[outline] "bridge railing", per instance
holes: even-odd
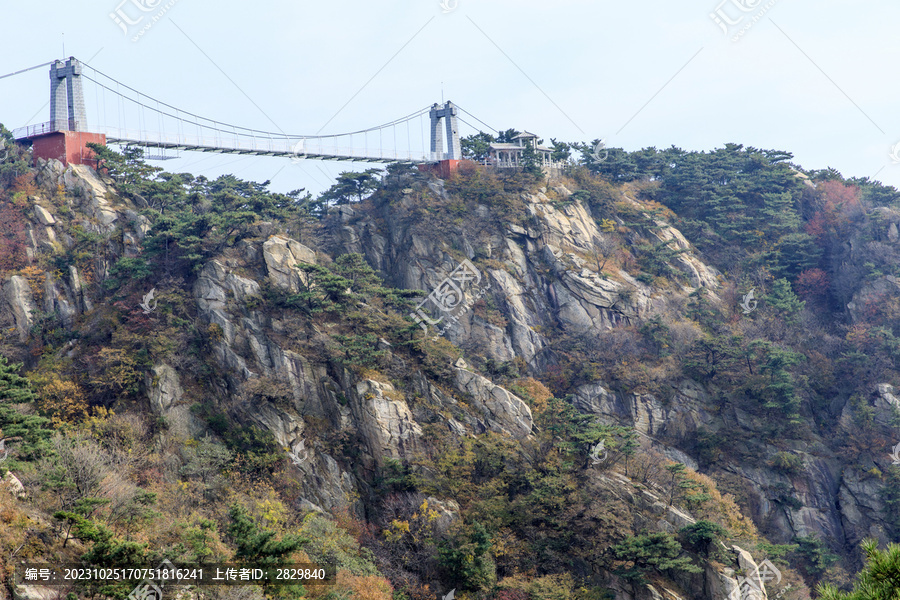
[[[68,120],[54,121],[31,125],[14,129],[11,133],[16,140],[24,139],[50,133],[65,131],[78,131],[82,129],[81,124],[73,119]]]
[[[91,126],[92,132],[105,134],[110,143],[132,144],[148,147],[195,149],[210,152],[235,153],[260,153],[294,157],[300,159],[305,157],[343,159],[425,162],[443,159],[443,154],[417,151],[351,146],[353,139],[341,140],[334,138],[275,138],[250,136],[217,131],[194,134],[183,132],[169,134],[136,129],[99,126]],[[58,121],[31,125],[13,130],[13,136],[18,140],[56,132],[77,130],[79,124],[74,121]]]
[[[296,157],[329,157],[365,160],[394,160],[423,162],[430,160],[430,153],[351,146],[340,144],[337,140],[301,138],[278,138],[256,137],[244,135],[230,135],[226,132],[195,134],[186,133],[168,134],[141,130],[100,127],[98,133],[104,133],[112,143],[131,144],[154,147],[193,149],[211,152],[236,153],[262,153]]]

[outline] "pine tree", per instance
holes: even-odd
[[[877,540],[869,539],[862,542],[862,548],[866,558],[865,566],[859,575],[858,580],[852,591],[848,593],[842,592],[832,585],[824,584],[820,585],[817,591],[822,600],[892,600],[900,597],[900,545],[891,544],[884,550],[879,550]]]
[[[613,546],[609,550],[614,560],[620,563],[614,571],[619,575],[627,579],[640,583],[646,582],[645,573],[661,573],[667,571],[680,571],[690,573],[699,573],[703,570],[693,564],[689,556],[681,556],[683,549],[680,543],[670,534],[662,532],[629,537],[622,542]]]
[[[17,411],[14,405],[34,402],[35,398],[28,379],[19,375],[20,364],[9,364],[5,357],[0,356],[0,439],[13,439],[12,456],[21,460],[34,460],[50,451],[48,441],[52,431],[48,427],[49,419],[35,415],[27,415]],[[3,465],[12,468],[16,465],[12,461]]]
[[[276,565],[286,562],[295,551],[307,544],[308,540],[299,536],[286,536],[280,540],[276,539],[275,532],[260,528],[251,518],[244,507],[238,504],[230,506],[229,514],[232,521],[228,528],[228,532],[237,546],[237,550],[233,556],[236,560],[257,565]]]
[[[29,403],[34,401],[34,397],[28,379],[17,374],[22,364],[9,364],[5,356],[0,356],[0,402]]]
[[[522,166],[523,172],[527,173],[533,176],[538,177],[543,174],[540,162],[541,160],[536,150],[530,141],[526,141],[525,147],[522,152]]]
[[[794,293],[789,282],[785,279],[778,279],[773,284],[773,289],[766,299],[767,304],[777,312],[787,324],[792,325],[797,323],[799,318],[799,314],[805,306],[805,302],[800,300],[798,296]]]

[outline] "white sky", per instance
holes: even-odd
[[[847,176],[870,176],[900,188],[900,165],[891,159],[891,150],[900,140],[900,113],[893,106],[900,88],[894,69],[900,60],[895,28],[900,21],[900,4],[894,0],[817,0],[699,0],[623,2],[596,0],[442,0],[389,2],[280,0],[256,2],[173,0],[88,0],[74,2],[6,2],[0,9],[4,33],[0,41],[0,75],[65,56],[73,56],[151,96],[204,116],[257,129],[303,133],[348,131],[384,123],[441,100],[441,94],[497,129],[515,128],[566,141],[606,140],[607,145],[633,150],[649,146],[708,150],[730,142],[792,152],[804,168],[834,167]],[[171,171],[187,171],[212,177],[225,173],[257,181],[271,179],[276,192],[304,187],[318,193],[341,171],[372,165],[186,153],[180,159],[158,164]],[[9,128],[48,121],[49,67],[0,81],[0,121]],[[137,42],[130,41],[140,24],[125,34],[109,15],[118,8],[132,19],[175,3]],[[726,35],[709,15],[717,10],[730,20],[744,19]],[[736,43],[729,38],[768,6],[767,10]],[[97,122],[88,92],[88,122]],[[157,8],[142,14],[136,4]]]

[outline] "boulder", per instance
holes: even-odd
[[[445,532],[449,529],[450,525],[459,518],[460,510],[458,503],[453,500],[440,500],[434,497],[427,497],[428,509],[437,513],[437,517],[435,521],[436,528],[441,532]]]
[[[421,448],[422,429],[414,419],[404,398],[391,384],[368,379],[357,382],[355,388],[354,401],[352,406],[356,422],[362,434],[374,462],[381,466],[387,458],[399,459],[410,456]]]
[[[749,596],[755,600],[768,600],[768,596],[765,587],[765,582],[761,581],[759,566],[749,552],[736,545],[732,545],[732,551],[734,552],[739,567],[743,572],[745,578],[754,584],[753,590],[748,588],[753,595]]]
[[[294,292],[300,291],[300,281],[306,281],[296,267],[299,264],[316,264],[315,252],[309,248],[292,239],[279,235],[274,235],[263,244],[263,255],[266,265],[269,278],[275,285]]]
[[[530,436],[533,428],[533,419],[531,411],[527,404],[515,395],[485,378],[464,368],[454,367],[455,385],[457,389],[471,397],[472,407],[479,411],[484,418],[485,428],[490,430],[508,434],[520,439]]]
[[[34,205],[34,211],[35,217],[41,225],[49,226],[54,225],[56,221],[49,211],[39,205]]]
[[[0,486],[15,497],[22,500],[26,495],[26,491],[24,486],[21,482],[11,471],[7,471],[7,472],[0,481]]]

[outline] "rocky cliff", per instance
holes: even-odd
[[[682,313],[700,290],[712,305],[725,305],[725,276],[707,264],[679,230],[625,188],[615,200],[634,212],[652,215],[637,224],[618,218],[607,221],[561,181],[519,191],[510,206],[498,206],[491,197],[464,201],[441,180],[408,174],[363,203],[339,208],[322,221],[311,241],[297,241],[279,224],[256,222],[248,234],[206,259],[182,285],[183,310],[204,334],[206,354],[198,358],[212,371],[202,378],[177,354],[146,368],[133,403],[117,409],[145,411],[167,423],[161,437],[176,445],[211,434],[208,424],[192,406],[210,404],[236,422],[270,432],[298,485],[295,509],[371,515],[379,503],[378,478],[397,463],[429,476],[419,457],[437,452],[437,444],[491,434],[525,445],[536,436],[535,403],[516,388],[523,378],[544,381],[563,361],[568,339],[606,344],[606,333],[637,328],[660,316],[680,321],[689,343],[698,337]],[[847,555],[865,537],[889,540],[882,484],[871,469],[887,467],[882,460],[848,464],[838,455],[833,438],[858,435],[860,411],[870,414],[877,430],[890,430],[900,406],[893,387],[880,381],[867,397],[844,401],[837,431],[811,427],[801,440],[772,437],[766,420],[722,399],[719,388],[681,373],[661,386],[636,386],[589,377],[572,388],[569,403],[602,423],[634,428],[643,453],[706,473],[733,496],[767,539],[777,544],[816,534]],[[69,255],[85,247],[75,234],[90,237],[94,255],[59,268],[8,275],[3,283],[0,316],[6,350],[34,345],[35,328],[58,329],[56,355],[78,356],[105,306],[118,300],[108,297],[101,283],[115,277],[116,260],[139,256],[152,223],[112,183],[84,167],[67,168],[52,160],[36,169],[37,192],[27,196],[28,259]],[[314,288],[315,267],[330,268],[338,255],[358,253],[394,288],[421,291],[404,322],[420,335],[451,348],[433,373],[382,337],[373,344],[378,363],[362,369],[334,357],[335,327],[314,314],[303,325],[270,298],[296,298]],[[619,468],[585,470],[585,485],[597,503],[587,508],[597,513],[619,510],[630,531],[675,532],[699,519],[667,502],[665,489],[630,477]],[[739,598],[740,579],[759,567],[750,554],[736,545],[701,572],[639,585],[609,573],[608,585],[619,598]],[[612,248],[623,243],[662,247],[667,275],[638,278],[637,269]],[[848,308],[854,316],[870,296],[893,291],[894,278],[886,277],[857,292]],[[451,522],[459,516],[455,497],[432,498]],[[156,285],[161,308],[175,285],[148,277],[145,291]],[[713,460],[702,442],[718,435],[729,438]],[[363,299],[353,310],[364,320],[381,309]],[[152,328],[157,308],[142,310]],[[896,227],[892,220],[885,235],[896,241]],[[784,455],[791,456],[790,468],[778,467]]]

